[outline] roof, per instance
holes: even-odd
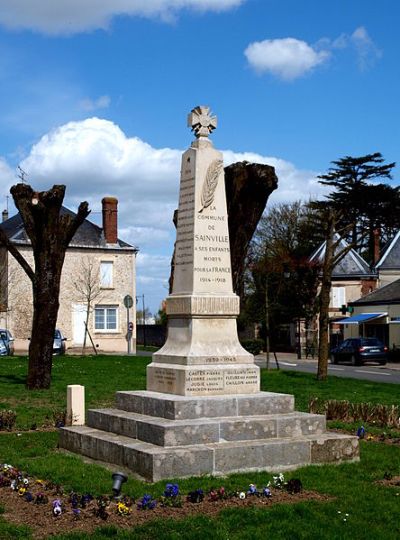
[[[371,320],[386,316],[389,314],[386,312],[379,312],[377,313],[366,313],[360,314],[335,321],[335,324],[361,324]]]
[[[86,219],[85,219],[76,232],[68,247],[108,248],[117,249],[125,249],[137,251],[137,248],[119,239],[117,246],[106,244],[103,229]],[[0,224],[10,240],[17,244],[30,244],[30,241],[26,234],[20,213],[18,213]],[[77,214],[64,207],[61,207],[61,214],[64,215],[68,214],[72,216]]]
[[[358,306],[359,305],[366,305],[389,304],[395,304],[400,303],[400,279],[389,284],[375,290],[365,296],[354,302],[350,303],[350,305]]]
[[[332,274],[332,278],[342,278],[375,276],[375,273],[370,268],[366,261],[353,249],[350,249],[334,268]],[[310,258],[310,261],[318,261],[322,263],[324,259],[326,247],[326,241],[324,241]],[[335,253],[340,250],[350,246],[344,239],[340,238],[339,234],[335,232],[334,240],[339,242],[338,246]]]
[[[376,268],[381,270],[384,269],[400,269],[400,232],[399,230],[395,236],[385,249],[380,259],[376,264]]]

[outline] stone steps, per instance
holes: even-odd
[[[128,392],[116,392],[116,408],[87,411],[87,426],[75,426],[63,428],[60,435],[60,447],[94,459],[125,467],[145,479],[150,481],[208,474],[221,475],[239,471],[267,470],[278,471],[315,463],[333,462],[358,459],[358,438],[349,436],[326,432],[325,416],[294,411],[294,399],[291,395],[260,392],[256,394],[232,396],[192,397],[150,392]]]
[[[153,482],[175,477],[197,476],[207,474],[222,475],[239,471],[244,472],[261,470],[282,471],[296,468],[300,466],[330,462],[353,461],[358,459],[358,438],[335,433],[265,440],[237,441],[169,447],[162,447],[121,435],[100,430],[86,426],[63,427],[60,436],[60,446],[65,449],[92,458],[128,468],[145,479]]]
[[[87,426],[93,428],[118,434],[165,447],[172,447],[233,441],[297,437],[305,435],[319,435],[325,432],[326,426],[325,416],[321,415],[293,412],[283,414],[210,418],[178,420],[172,420],[148,416],[116,409],[102,409],[100,410],[89,410],[87,416]]]
[[[294,411],[294,399],[292,395],[268,392],[260,392],[256,394],[242,394],[234,396],[215,396],[191,397],[145,391],[121,391],[116,393],[116,408],[119,409],[144,415],[176,420],[239,416],[247,416],[290,413]]]

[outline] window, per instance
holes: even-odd
[[[341,306],[346,304],[346,291],[345,287],[334,287],[332,288],[331,297],[331,303],[330,307],[335,308],[340,308]]]
[[[108,288],[112,288],[113,286],[113,262],[111,261],[101,261],[100,266],[100,283],[101,287]]]
[[[117,330],[117,306],[104,306],[100,305],[95,307],[95,330],[106,331],[113,331]]]

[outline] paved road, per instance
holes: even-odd
[[[369,363],[365,365],[355,367],[348,364],[328,365],[328,374],[335,376],[360,379],[369,380],[378,382],[395,383],[400,384],[400,363],[389,363],[385,366],[381,366],[373,363]],[[312,373],[317,374],[317,360],[307,359],[297,359],[297,355],[293,353],[277,353],[278,362],[281,369]],[[265,354],[256,355],[256,363],[262,368],[266,368],[266,359]],[[276,369],[276,366],[273,354],[270,354],[270,369]],[[137,351],[137,356],[151,356],[151,352]]]
[[[390,363],[385,366],[381,366],[377,364],[371,363],[360,366],[352,366],[344,363],[337,365],[328,364],[328,374],[341,377],[369,380],[379,382],[395,383],[400,384],[400,364],[394,364]],[[278,362],[281,369],[299,371],[317,374],[317,360],[307,359],[297,359],[297,355],[290,353],[277,353]],[[264,354],[256,356],[256,363],[262,368],[266,368],[266,359]],[[270,357],[270,367],[276,370],[276,364],[273,354]]]

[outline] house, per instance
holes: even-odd
[[[86,346],[93,346],[104,352],[127,352],[127,334],[128,314],[130,321],[135,321],[136,317],[135,301],[128,313],[124,305],[124,296],[129,295],[135,300],[136,255],[139,250],[118,238],[118,200],[112,197],[105,197],[102,201],[102,228],[86,219],[77,231],[67,250],[61,279],[60,302],[57,324],[67,338],[67,348],[82,347],[84,341],[86,321],[90,336],[86,340]],[[0,248],[0,327],[9,329],[15,337],[15,349],[27,350],[31,331],[32,311],[32,294],[30,281],[23,270],[15,260],[4,248]],[[19,213],[8,219],[7,213],[3,211],[3,221],[0,225],[29,263],[33,266],[33,252]],[[136,330],[134,325],[132,339],[133,351],[136,345]],[[62,207],[62,213],[72,213],[67,208]]]
[[[351,317],[343,319],[338,323],[344,327],[344,338],[361,336],[366,337],[376,337],[381,340],[384,344],[391,348],[400,349],[400,279],[377,289],[366,296],[350,304],[355,309]]]
[[[367,295],[351,303],[354,310],[351,318],[342,319],[339,323],[343,328],[344,338],[361,336],[368,337],[376,337],[389,347],[399,349],[400,345],[400,230],[384,250],[375,267],[379,281],[379,288]]]
[[[341,307],[351,305],[353,302],[370,293],[377,287],[378,275],[354,249],[350,249],[340,261],[334,266],[332,274],[332,284],[329,313],[330,319],[330,337],[331,345],[336,345],[337,342],[343,339],[343,329],[341,325],[337,325],[336,321],[342,319],[344,314]],[[318,262],[322,265],[325,257],[326,242],[323,242],[310,258],[310,262]],[[336,233],[334,239],[339,242],[335,252],[337,253],[349,247],[348,243]]]
[[[382,254],[375,267],[379,277],[379,285],[381,287],[400,279],[400,231],[398,231],[391,242],[390,241],[383,251]]]

